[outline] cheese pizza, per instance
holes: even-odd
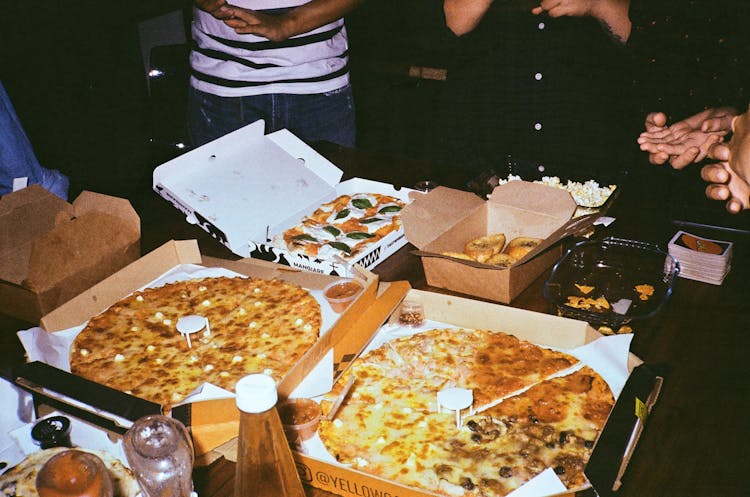
[[[297,225],[284,231],[282,235],[276,239],[275,243],[290,251],[307,255],[329,258],[335,255],[346,259],[350,259],[390,233],[401,229],[400,214],[405,202],[395,197],[376,193],[359,193],[350,195],[342,195],[330,202],[323,204],[311,214],[307,216]]]
[[[504,496],[547,468],[552,468],[569,488],[578,488],[586,482],[583,469],[614,402],[608,386],[599,375],[568,354],[537,346],[508,334],[483,330],[443,330],[431,330],[388,342],[357,359],[322,404],[325,413],[351,375],[355,377],[353,388],[332,422],[324,418],[319,429],[319,435],[328,451],[340,462],[365,472],[406,485],[446,496]],[[450,386],[471,390],[473,401],[458,428],[454,412],[437,408],[437,393]]]
[[[160,404],[167,409],[182,400],[203,383],[210,383],[231,391],[239,378],[252,373],[267,373],[278,382],[295,363],[317,340],[322,321],[319,303],[309,292],[298,286],[284,281],[236,277],[220,277],[187,280],[139,291],[118,302],[91,320],[75,339],[71,351],[71,372],[102,384]],[[192,335],[190,342],[177,329],[178,320],[188,316],[197,316],[207,319],[208,325]]]

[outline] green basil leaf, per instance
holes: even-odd
[[[340,235],[341,234],[341,230],[333,226],[328,225],[330,226],[325,226],[323,229],[328,232],[335,237]]]
[[[375,235],[364,232],[353,232],[346,235],[349,238],[358,240],[370,238],[374,237]]]
[[[350,213],[350,209],[345,209],[341,211],[336,215],[335,219],[341,219],[347,217]]]
[[[329,242],[328,245],[332,246],[332,247],[345,252],[347,253],[351,253],[351,248],[347,245],[341,242]]]
[[[382,208],[377,212],[380,213],[398,212],[403,209],[402,208],[401,206],[395,205],[390,205]]]
[[[359,209],[365,209],[372,208],[373,206],[371,202],[367,199],[365,198],[358,198],[351,201],[352,205]]]
[[[378,221],[382,221],[382,219],[380,218],[374,217],[372,218],[368,218],[360,220],[360,223],[363,224],[368,224],[373,223]]]
[[[301,234],[293,237],[293,240],[301,240],[314,242],[318,242],[318,240],[312,236],[308,234]]]

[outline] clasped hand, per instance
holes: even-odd
[[[732,213],[737,213],[744,209],[750,209],[750,126],[748,112],[738,117],[733,109],[725,108],[715,108],[706,110],[669,126],[665,114],[657,112],[648,115],[645,122],[645,130],[638,139],[641,150],[649,152],[649,161],[653,164],[663,164],[668,161],[674,169],[681,169],[690,164],[699,162],[707,158],[720,161],[704,166],[701,171],[701,177],[710,184],[706,187],[706,195],[709,199],[726,201],[726,209]],[[729,132],[733,133],[732,138],[728,144],[724,143],[724,138]]]
[[[196,7],[209,13],[214,17],[222,21],[228,26],[235,30],[236,34],[250,34],[263,37],[273,41],[283,41],[291,36],[289,20],[286,15],[270,15],[256,11],[231,5],[225,0],[194,0]]]

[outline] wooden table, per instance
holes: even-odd
[[[740,496],[748,492],[746,452],[750,431],[746,424],[750,417],[747,350],[750,339],[750,240],[738,234],[717,232],[704,234],[736,241],[733,270],[721,287],[679,278],[671,300],[660,315],[636,326],[631,351],[648,363],[667,365],[668,374],[661,396],[628,469],[620,494],[625,497],[704,496]],[[613,235],[656,243],[665,248],[677,228],[670,222],[664,176],[645,164],[629,177],[609,214],[617,219],[609,228],[600,228],[594,236]],[[204,254],[227,258],[237,258],[198,228],[187,224],[179,213],[145,186],[129,197],[142,218],[142,252],[147,252],[170,239],[197,238]],[[425,164],[357,154],[350,151],[328,148],[323,151],[350,176],[360,176],[407,186],[427,177],[449,186],[460,186],[460,173],[441,175]],[[416,288],[440,291],[426,286],[420,263],[407,246],[373,270],[385,281],[407,279]],[[234,465],[222,458],[209,466],[196,470],[195,481],[200,497],[231,496]],[[14,332],[29,325],[0,315],[0,369],[4,370],[25,360]],[[513,306],[544,312],[552,311],[541,294],[546,272],[513,302]],[[308,495],[318,497],[334,495],[309,487]]]

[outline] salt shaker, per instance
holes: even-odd
[[[194,459],[193,444],[188,432],[184,425],[176,419],[160,415],[148,415],[137,420],[124,436],[123,443],[125,454],[141,488],[146,497],[189,497],[193,495],[192,472]]]
[[[274,379],[266,374],[251,374],[240,379],[235,388],[237,406],[240,411],[240,421],[238,441],[237,463],[235,471],[234,497],[305,497],[304,490],[291,453],[276,406],[278,396]]]

